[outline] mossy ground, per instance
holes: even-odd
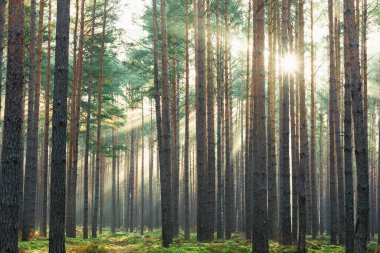
[[[66,238],[66,246],[67,252],[84,253],[104,253],[113,252],[144,253],[185,253],[189,252],[202,253],[247,253],[251,252],[251,243],[246,241],[243,235],[239,234],[235,234],[232,239],[227,241],[221,240],[216,240],[211,243],[200,243],[196,242],[196,234],[191,234],[191,241],[185,241],[182,234],[178,239],[175,239],[169,249],[165,249],[161,247],[160,231],[155,231],[151,233],[145,233],[143,237],[137,233],[131,233],[127,234],[123,232],[119,232],[112,234],[108,231],[94,239],[89,239],[85,240],[80,237],[81,233],[78,233],[78,238],[74,239]],[[333,245],[328,245],[328,237],[320,237],[315,241],[308,240],[308,252],[330,252],[337,253],[344,252],[344,247]],[[20,252],[29,253],[41,253],[48,252],[48,239],[36,237],[35,239],[29,242],[19,242]],[[296,246],[282,246],[276,242],[270,242],[270,252],[277,253],[289,253],[296,252]],[[369,253],[375,253],[379,252],[375,242],[369,243]]]

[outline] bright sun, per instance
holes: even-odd
[[[296,56],[292,54],[288,54],[283,57],[281,62],[281,66],[284,71],[284,72],[291,73],[295,72],[297,70],[298,66],[298,62]]]

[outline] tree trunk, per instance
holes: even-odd
[[[352,96],[353,102],[352,106],[354,123],[355,150],[357,169],[357,175],[358,179],[357,186],[358,195],[357,214],[357,220],[355,234],[355,241],[354,252],[362,253],[366,252],[367,235],[368,227],[368,207],[369,203],[368,176],[368,140],[366,134],[362,101],[363,96],[362,85],[360,74],[359,51],[358,42],[358,32],[355,25],[355,17],[353,13],[354,7],[353,0],[347,0],[345,7],[345,11],[347,15],[347,21],[346,25],[349,44],[349,48],[347,50],[351,51],[349,63],[351,63],[351,75],[349,79],[352,83]]]
[[[265,35],[264,30],[265,4],[265,0],[256,0],[254,11],[255,15],[254,27],[255,27],[254,39],[255,43],[254,52],[254,60],[255,66],[253,74],[255,76],[254,80],[255,84],[256,98],[254,110],[257,117],[257,142],[258,147],[266,147],[266,133],[265,122],[266,118],[265,107],[265,72],[264,55]],[[266,171],[267,151],[265,148],[259,148],[255,158],[253,192],[254,200],[253,209],[254,217],[255,217],[253,225],[253,245],[252,252],[264,253],[269,251],[267,220],[267,212],[268,210],[266,201],[267,199],[267,175]]]
[[[184,156],[184,191],[185,217],[184,234],[185,240],[190,240],[190,219],[189,214],[190,216],[189,203],[189,112],[189,54],[189,22],[188,18],[189,14],[189,2],[190,1],[186,0],[186,24],[185,47],[185,72],[186,77],[185,84],[186,85],[185,90],[185,133]]]
[[[8,31],[7,64],[6,85],[5,108],[4,117],[2,155],[0,175],[0,209],[0,246],[2,252],[18,252],[18,230],[19,208],[20,198],[18,194],[19,190],[19,185],[22,184],[22,156],[23,144],[22,140],[23,132],[23,86],[24,46],[25,35],[24,34],[24,1],[20,0],[10,1],[8,8]]]
[[[336,133],[335,128],[336,127],[334,119],[335,118],[334,109],[334,90],[336,86],[336,81],[335,58],[334,38],[333,23],[333,5],[332,0],[329,0],[328,4],[329,20],[329,36],[330,58],[330,101],[329,108],[330,112],[329,121],[330,143],[330,204],[331,226],[331,240],[330,238],[331,244],[337,244],[337,230],[338,226],[337,213],[337,203],[336,182],[337,184],[336,175],[336,167],[335,150],[337,150],[336,143],[334,138]]]
[[[223,220],[222,211],[223,207],[222,198],[223,194],[222,171],[222,158],[223,154],[222,141],[222,120],[223,116],[222,111],[223,96],[221,88],[222,83],[221,74],[222,76],[221,61],[221,55],[220,36],[219,13],[219,0],[217,0],[216,5],[216,30],[217,36],[216,34],[217,43],[216,47],[217,55],[217,222],[217,238],[222,240],[223,236]]]
[[[91,28],[91,37],[89,57],[89,72],[88,93],[88,97],[86,115],[86,137],[85,141],[84,174],[84,212],[83,233],[83,238],[86,239],[88,238],[88,183],[89,153],[90,131],[91,111],[93,83],[93,54],[94,38],[95,22],[96,0],[94,0],[93,3],[92,15]]]
[[[77,88],[78,83],[77,81],[78,77],[77,70],[77,64],[78,28],[80,7],[79,6],[79,0],[76,0],[75,7],[75,15],[73,35],[73,53],[72,76],[71,95],[69,100],[70,110],[70,131],[70,141],[68,159],[67,185],[66,202],[66,218],[65,223],[67,235],[67,237],[75,238],[75,228],[73,228],[73,220],[76,218],[73,218],[73,207],[75,204],[73,187],[77,172],[74,163],[75,158],[74,157],[76,154],[75,147],[76,139],[75,141],[76,133],[76,116]]]
[[[280,158],[279,162],[280,176],[280,242],[288,246],[292,242],[291,235],[291,220],[290,191],[289,158],[289,78],[291,73],[283,72],[282,82],[281,114],[280,129],[281,127],[280,144]],[[281,27],[282,35],[282,57],[285,57],[289,53],[288,48],[289,12],[289,0],[284,0],[282,7],[282,29]]]
[[[319,135],[319,185],[319,203],[320,201],[319,208],[319,212],[320,218],[319,227],[320,235],[323,235],[325,231],[326,226],[326,193],[327,189],[325,189],[325,179],[324,162],[324,158],[323,154],[324,150],[323,145],[324,145],[323,140],[324,139],[323,130],[324,123],[323,118],[323,114],[321,113],[319,117],[320,117]]]
[[[112,194],[111,199],[111,233],[115,234],[116,230],[116,218],[117,220],[116,213],[116,141],[115,126],[112,126],[111,134],[112,136],[112,164],[111,187]]]
[[[207,193],[208,175],[206,171],[206,159],[205,152],[207,151],[205,145],[205,138],[206,134],[205,130],[206,112],[205,93],[204,95],[205,87],[205,53],[204,55],[205,47],[205,36],[203,16],[204,9],[203,4],[204,6],[203,0],[198,0],[197,5],[197,20],[198,24],[197,29],[198,39],[197,49],[198,53],[197,62],[197,72],[196,95],[196,132],[197,154],[197,240],[201,242],[210,241],[207,231],[208,227],[208,215],[204,213],[208,205]]]
[[[46,238],[47,232],[47,207],[48,209],[47,202],[48,179],[49,159],[49,135],[50,113],[50,80],[51,58],[51,17],[52,13],[51,8],[51,0],[49,0],[48,21],[48,41],[47,56],[46,77],[45,100],[44,128],[43,143],[43,158],[41,162],[42,174],[41,190],[42,200],[41,220],[40,229],[40,235]]]
[[[247,66],[246,75],[247,75],[246,79],[246,127],[245,125],[246,131],[246,136],[245,140],[246,144],[245,155],[245,199],[244,198],[245,204],[245,234],[247,240],[252,238],[252,222],[253,224],[252,217],[252,196],[253,198],[252,191],[252,169],[250,165],[250,151],[249,147],[250,131],[249,132],[250,126],[250,119],[249,121],[251,111],[249,105],[251,100],[250,93],[251,78],[250,69],[250,47],[248,46],[247,48],[246,61],[247,59],[246,68]],[[251,19],[252,7],[252,1],[250,0],[249,3],[248,16],[247,39],[247,46],[250,45]]]
[[[316,146],[315,133],[316,129],[316,125],[315,114],[316,116],[315,107],[315,70],[314,66],[315,60],[314,41],[314,37],[313,33],[314,25],[313,4],[313,0],[311,0],[310,4],[311,16],[310,20],[311,32],[311,93],[311,109],[310,113],[311,119],[310,150],[310,176],[311,192],[310,190],[311,196],[311,215],[312,225],[311,223],[312,231],[312,238],[315,239],[317,235],[318,231],[318,216],[317,195],[318,193],[316,179],[316,152],[315,148]]]
[[[153,141],[153,113],[152,100],[150,100],[150,122],[149,131],[150,129],[149,136],[149,197],[148,201],[149,205],[148,210],[149,210],[148,215],[148,226],[149,232],[153,232],[154,223],[153,198],[153,150],[154,146]]]
[[[225,100],[225,189],[224,203],[225,225],[225,235],[226,239],[231,239],[231,237],[233,226],[233,209],[234,205],[233,200],[233,180],[232,176],[233,174],[231,161],[230,138],[230,107],[229,103],[231,102],[228,95],[230,90],[229,77],[228,62],[229,58],[228,39],[227,39],[229,29],[228,20],[228,2],[229,1],[225,0],[225,7],[224,17],[225,21],[224,42],[224,78]],[[198,195],[198,198],[203,197]]]
[[[162,133],[160,128],[160,130],[162,154],[160,157],[160,169],[161,191],[162,224],[162,231],[163,246],[167,248],[172,241],[173,233],[172,208],[172,203],[171,199],[172,194],[171,187],[171,162],[170,158],[171,154],[171,141],[169,95],[168,72],[167,40],[166,4],[166,0],[161,0],[161,27],[162,49]],[[154,1],[154,8],[156,8],[155,1]],[[155,11],[154,17],[157,16]],[[159,91],[158,87],[155,91]]]
[[[210,0],[206,0],[207,6],[207,141],[208,139],[207,147],[207,176],[207,206],[206,208],[207,212],[207,221],[206,234],[207,240],[213,240],[214,236],[215,212],[215,140],[214,111],[214,90],[213,67],[213,58],[212,46],[211,21],[211,17]]]
[[[105,32],[107,17],[107,4],[108,0],[105,0],[104,5],[103,14],[102,35],[101,40],[100,63],[99,76],[98,87],[98,91],[97,122],[97,128],[96,151],[96,167],[95,190],[95,199],[93,215],[92,220],[92,237],[95,238],[97,237],[97,233],[99,208],[99,195],[101,194],[100,187],[100,174],[102,170],[100,162],[101,158],[101,140],[102,109],[102,100],[103,72],[103,68],[105,45]],[[101,221],[99,227],[102,227]]]
[[[173,236],[178,238],[179,232],[179,173],[179,166],[177,166],[177,162],[179,155],[177,151],[177,146],[178,138],[177,134],[178,128],[178,113],[177,94],[177,90],[176,73],[177,75],[176,66],[176,60],[174,55],[173,64],[171,88],[172,95],[171,100],[171,118],[172,132],[173,132],[171,141],[172,147],[171,151],[172,175],[172,204],[173,212],[172,210],[173,218]]]
[[[54,252],[61,253],[65,252],[65,238],[64,234],[65,216],[65,199],[66,157],[66,139],[67,117],[67,106],[68,74],[69,43],[70,7],[70,0],[57,1],[57,9],[60,10],[57,14],[56,50],[55,57],[54,92],[53,104],[52,139],[52,158],[51,181],[51,191],[50,195],[51,199],[50,206],[49,252]]]
[[[298,252],[306,252],[306,230],[307,226],[306,221],[307,214],[306,205],[306,197],[307,191],[306,186],[307,186],[305,177],[309,168],[309,149],[307,129],[307,122],[306,99],[304,69],[304,54],[305,50],[304,45],[304,0],[299,0],[299,47],[298,49],[300,62],[299,66],[300,66],[298,78],[299,85],[300,91],[299,90],[300,106],[301,109],[300,114],[300,162],[298,182],[299,186],[298,198],[299,206],[299,229]]]
[[[268,207],[269,205],[268,214],[269,229],[268,234],[270,239],[276,239],[278,231],[277,198],[277,182],[276,155],[275,116],[276,112],[275,101],[276,63],[276,43],[275,28],[276,30],[275,21],[275,1],[270,0],[268,4],[268,25],[269,55],[268,86],[268,95],[269,99],[268,108],[267,131],[268,135],[268,145],[267,149],[268,155]]]
[[[144,154],[144,100],[142,100],[142,112],[141,119],[142,123],[141,134],[141,157],[141,217],[140,230],[140,234],[143,235],[144,231],[144,212],[145,214],[144,205],[145,204],[144,201],[145,201],[144,194],[144,161],[145,163]]]
[[[24,193],[24,201],[22,223],[22,240],[25,241],[32,239],[35,233],[35,211],[37,176],[37,163],[38,135],[35,128],[35,104],[36,82],[36,55],[35,50],[36,18],[36,0],[31,0],[30,21],[30,33],[29,56],[29,63],[30,61],[29,72],[28,97],[28,114],[27,135],[26,158],[25,174]]]
[[[352,99],[351,95],[352,91],[351,89],[352,83],[350,79],[351,77],[351,62],[350,62],[352,53],[349,48],[348,27],[349,23],[348,17],[353,9],[345,9],[344,14],[344,60],[345,76],[344,103],[345,107],[344,116],[344,153],[345,175],[345,244],[347,253],[354,253],[354,241],[355,237],[354,224],[354,209],[353,186],[352,152]],[[348,2],[345,0],[344,5],[346,6]]]

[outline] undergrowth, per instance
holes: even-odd
[[[129,233],[119,232],[112,234],[108,231],[94,239],[81,239],[81,233],[77,233],[78,238],[66,238],[66,248],[68,253],[106,253],[110,252],[147,253],[248,253],[252,251],[251,243],[245,240],[243,235],[239,234],[235,234],[231,240],[216,240],[210,243],[198,243],[196,240],[196,234],[192,232],[190,241],[185,241],[182,234],[174,240],[169,249],[164,249],[161,245],[160,231],[147,232],[142,236],[137,233]],[[336,245],[328,245],[329,238],[326,235],[313,240],[308,236],[307,243],[308,252],[315,253],[320,253],[324,252],[333,253],[344,253],[344,247]],[[48,239],[39,237],[29,242],[19,242],[20,252],[27,253],[43,253],[48,252]],[[288,246],[284,246],[271,240],[270,245],[270,253],[297,253],[296,245]],[[368,253],[378,253],[377,242],[371,242],[369,245]]]

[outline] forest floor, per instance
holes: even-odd
[[[114,252],[119,253],[123,252],[132,253],[185,253],[189,252],[202,253],[250,253],[252,249],[251,244],[244,239],[244,235],[240,234],[234,234],[232,240],[216,240],[211,243],[200,243],[196,242],[196,234],[191,234],[191,241],[185,241],[182,235],[174,241],[169,249],[163,249],[161,245],[160,230],[150,233],[146,233],[142,236],[137,233],[126,234],[122,232],[118,232],[112,235],[109,231],[106,231],[95,239],[89,239],[85,240],[79,237],[82,233],[78,233],[78,238],[74,239],[70,238],[66,238],[66,248],[67,252],[84,253],[103,253]],[[307,240],[308,248],[308,252],[332,252],[337,253],[344,252],[344,247],[332,245],[328,245],[328,237],[320,237],[315,241]],[[43,253],[48,252],[48,239],[36,237],[35,239],[29,242],[19,242],[19,248],[21,253]],[[270,252],[277,253],[289,253],[296,252],[296,246],[282,246],[275,242],[270,242]],[[375,242],[369,243],[369,253],[374,253],[379,252]]]

